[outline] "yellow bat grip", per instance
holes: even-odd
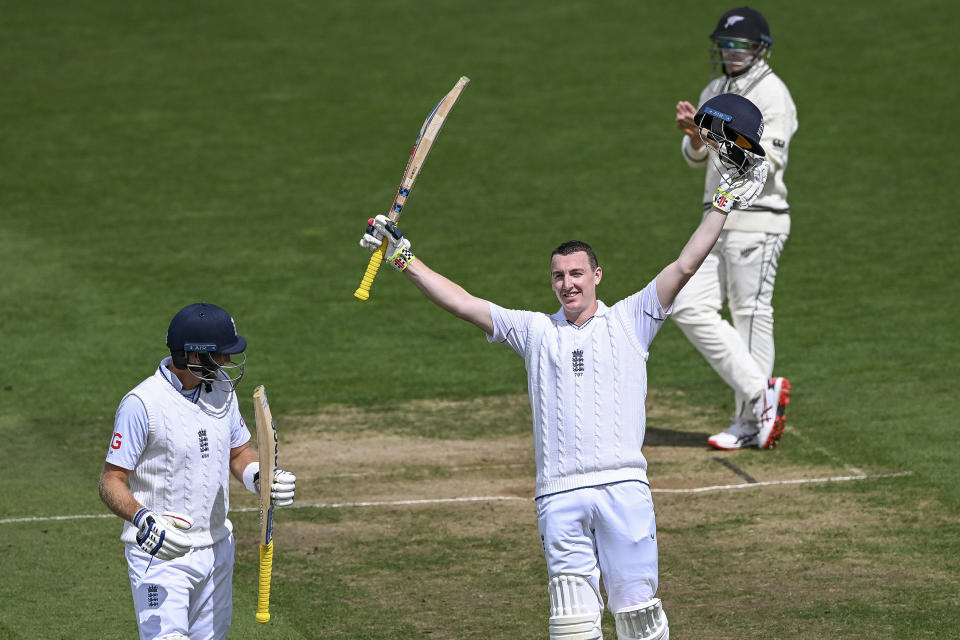
[[[380,247],[376,250],[372,254],[359,288],[355,291],[354,296],[362,301],[366,301],[369,297],[371,287],[381,265],[384,259],[385,253],[387,246],[387,241],[385,237]]]
[[[268,622],[270,618],[269,608],[270,588],[272,570],[273,548],[273,542],[272,540],[266,545],[260,545],[259,550],[259,584],[257,604],[257,610],[255,618],[258,623],[264,624]]]

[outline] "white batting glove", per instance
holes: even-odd
[[[183,556],[192,550],[192,543],[188,535],[182,532],[191,529],[194,522],[187,516],[171,512],[160,515],[144,507],[137,511],[132,522],[138,529],[136,536],[137,545],[144,551],[160,560],[169,560]]]
[[[275,469],[273,481],[270,488],[271,504],[278,507],[288,506],[294,502],[294,498],[296,477],[293,473],[285,471],[281,469]],[[259,471],[256,472],[253,482],[256,494],[259,494],[260,486],[260,482]]]
[[[759,196],[763,189],[767,177],[769,165],[766,160],[761,160],[745,175],[737,177],[737,169],[730,169],[722,175],[720,184],[713,197],[713,203],[714,207],[726,213],[730,212],[736,203],[742,208],[750,206]]]
[[[410,241],[403,236],[403,232],[398,228],[386,216],[381,214],[369,220],[366,232],[360,241],[360,245],[372,252],[381,246],[384,237],[388,240],[388,245],[383,259],[396,269],[402,272],[416,258],[410,249]]]

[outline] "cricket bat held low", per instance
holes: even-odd
[[[260,385],[253,392],[258,451],[260,462],[260,519],[261,527],[259,553],[259,578],[256,621],[265,624],[270,618],[269,608],[273,553],[273,525],[274,507],[271,502],[271,487],[278,464],[278,442],[276,428],[269,405],[264,385]]]

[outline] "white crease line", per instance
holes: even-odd
[[[912,471],[894,473],[870,475],[862,474],[846,476],[840,476],[817,478],[807,478],[788,480],[768,481],[730,485],[721,485],[688,489],[650,489],[654,493],[671,493],[675,494],[682,493],[690,494],[707,492],[711,491],[745,489],[766,486],[805,484],[852,481],[870,479],[903,477],[913,475]]]
[[[415,474],[426,474],[432,472],[432,469],[415,469],[399,468],[399,469],[388,471],[375,471],[348,473],[330,474],[318,477],[322,479],[335,478],[364,477],[385,476],[403,475],[408,473]],[[471,471],[492,469],[523,468],[534,466],[532,462],[528,463],[517,463],[494,465],[480,465],[456,467],[442,467],[442,472],[450,472]]]
[[[113,518],[118,517],[111,513],[103,514],[72,515],[58,516],[10,518],[0,520],[0,524],[7,524],[29,522],[60,521],[69,520],[103,518]]]
[[[385,506],[396,506],[465,502],[504,501],[520,501],[529,502],[533,499],[513,496],[478,496],[476,497],[466,497],[388,501],[377,501],[332,503],[295,504],[282,509],[325,508],[339,508]],[[258,511],[260,507],[249,507],[238,509],[231,509],[231,512],[239,511],[243,512]]]
[[[693,494],[714,491],[744,489],[767,486],[807,484],[903,477],[913,475],[912,471],[894,473],[869,475],[861,474],[856,475],[758,482],[730,485],[722,485],[684,489],[651,489],[652,493]],[[331,503],[296,504],[282,509],[325,508],[340,508],[415,505],[466,502],[505,501],[519,501],[530,502],[531,498],[511,496],[476,496],[468,497],[388,501],[375,501]],[[86,514],[79,515],[9,518],[0,520],[0,525],[31,522],[42,522],[102,518],[114,518],[114,514]],[[259,511],[259,507],[232,508],[230,513]]]
[[[865,475],[863,471],[857,468],[847,464],[836,456],[831,453],[823,447],[813,443],[800,431],[795,426],[789,426],[789,433],[801,440],[805,445],[818,451],[831,461],[842,467],[850,473],[854,475]]]

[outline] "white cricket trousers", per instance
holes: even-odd
[[[654,598],[658,585],[658,556],[654,510],[649,485],[639,481],[626,481],[613,484],[582,488],[541,497],[536,501],[539,527],[549,578],[559,575],[577,575],[589,580],[602,604],[600,585],[601,575],[608,598],[608,606],[613,611],[646,602]]]
[[[212,546],[195,548],[183,557],[167,561],[153,560],[137,546],[128,544],[125,552],[141,640],[148,640],[174,632],[184,634],[192,640],[220,640],[227,637],[232,617],[232,579],[234,560],[234,538],[232,534]]]
[[[741,415],[750,400],[762,390],[773,372],[775,353],[773,329],[774,325],[772,297],[779,258],[787,238],[787,234],[771,234],[759,232],[723,231],[717,243],[702,265],[676,297],[672,317],[684,334],[735,393],[736,412]],[[733,323],[732,327],[720,314],[721,306],[726,300]]]

